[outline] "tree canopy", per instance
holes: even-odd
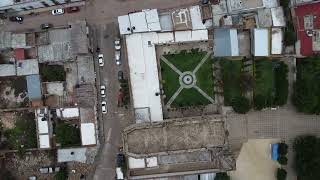
[[[319,180],[320,178],[320,139],[315,137],[316,136],[300,136],[295,139],[293,148],[294,148],[295,153],[294,162],[295,166],[294,167],[298,177],[298,180]]]
[[[217,173],[215,179],[213,180],[230,180],[230,176],[225,172],[219,172],[221,173]]]
[[[243,114],[247,113],[250,109],[250,103],[248,99],[242,96],[241,96],[234,98],[232,102],[232,106],[235,112],[242,114]]]

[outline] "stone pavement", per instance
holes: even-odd
[[[288,157],[289,161],[287,166],[288,172],[288,179],[294,179],[295,174],[292,168],[293,166],[293,153],[292,144],[296,136],[309,134],[314,135],[320,137],[320,116],[316,115],[308,115],[297,112],[290,107],[285,106],[275,110],[253,111],[248,113],[244,115],[236,114],[228,114],[226,118],[227,126],[229,133],[229,140],[232,148],[238,148],[240,143],[244,142],[248,139],[252,139],[279,138],[285,140],[289,147],[289,152]]]

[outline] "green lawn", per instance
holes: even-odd
[[[259,110],[265,107],[269,107],[272,105],[274,97],[273,90],[274,72],[273,74],[272,67],[272,60],[264,59],[260,60],[255,60],[254,66],[255,76],[254,100],[255,108]]]
[[[171,105],[173,107],[184,107],[202,105],[206,105],[210,104],[210,101],[208,100],[203,96],[197,90],[193,88],[189,88],[191,89],[183,89],[178,96],[173,102]]]
[[[172,96],[178,89],[180,86],[179,79],[179,75],[168,66],[165,62],[161,61],[160,63],[161,69],[161,74],[163,82],[162,82],[163,84],[164,92],[166,96],[165,101],[166,104]]]
[[[191,51],[193,52],[189,52],[183,51],[178,54],[172,54],[164,55],[165,59],[166,58],[182,72],[189,71],[193,71],[198,64],[206,54],[206,52],[199,51],[195,50]]]
[[[56,133],[56,142],[61,144],[61,147],[65,147],[80,146],[81,144],[80,133],[80,129],[72,125],[71,125],[61,121],[57,123],[54,128],[54,132]]]
[[[197,80],[197,81],[196,85],[202,89],[205,92],[212,98],[214,98],[214,82],[213,69],[212,64],[213,66],[213,60],[209,58],[199,69],[196,74]]]
[[[222,70],[222,75],[224,95],[224,102],[227,106],[231,105],[232,101],[233,98],[241,96],[240,79],[241,71],[242,61],[234,60],[221,60],[220,63]]]
[[[299,111],[310,114],[319,114],[320,112],[320,61],[320,57],[310,57],[312,58],[301,59],[297,59],[297,78],[295,86],[294,101],[294,103],[298,110]]]

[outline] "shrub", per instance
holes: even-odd
[[[80,132],[79,128],[77,128],[71,125],[67,124],[63,122],[59,122],[56,126],[55,129],[56,137],[56,141],[61,144],[62,147],[78,146],[81,145]]]
[[[288,160],[286,156],[280,155],[278,159],[279,164],[283,165],[287,165],[287,162]]]
[[[287,173],[285,169],[279,168],[277,170],[277,175],[276,173],[277,180],[286,180]]]
[[[234,98],[232,102],[232,106],[235,112],[242,114],[243,114],[247,113],[250,109],[250,104],[249,100],[245,97],[242,96]]]
[[[286,64],[282,62],[280,62],[278,67],[276,68],[275,69],[275,90],[276,88],[275,98],[273,104],[278,105],[283,105],[287,103],[288,93],[288,81],[287,76],[288,72],[288,68]]]
[[[230,176],[227,176],[229,175],[225,172],[219,172],[221,173],[217,173],[214,180],[230,180]]]
[[[288,151],[288,145],[284,143],[279,143],[278,154],[283,155],[287,155]]]

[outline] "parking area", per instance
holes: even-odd
[[[271,149],[270,144],[279,142],[279,139],[251,139],[247,141],[249,142],[244,143],[241,150],[240,154],[237,160],[237,167],[236,171],[230,172],[231,179],[234,180],[276,180],[275,174],[278,167],[280,167],[277,161],[271,160]]]

